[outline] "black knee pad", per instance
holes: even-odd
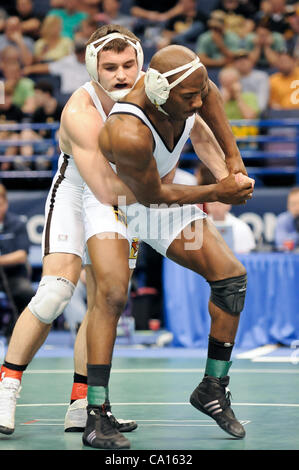
[[[247,283],[247,275],[245,274],[240,276],[230,278],[222,280],[209,282],[211,289],[211,293],[210,300],[217,306],[226,312],[232,315],[239,315],[244,307],[246,293]]]

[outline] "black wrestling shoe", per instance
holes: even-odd
[[[64,432],[84,432],[86,424],[87,418],[87,407],[88,403],[86,398],[81,399],[76,399],[73,403],[69,405],[65,416],[64,427]],[[136,421],[132,420],[127,420],[119,419],[114,416],[111,411],[111,406],[109,402],[104,403],[105,410],[112,424],[121,432],[130,432],[138,427]]]
[[[82,439],[84,445],[102,449],[130,449],[130,443],[115,427],[111,422],[109,417],[103,407],[96,407],[88,405],[87,410],[87,421],[84,433]]]
[[[138,427],[136,421],[132,420],[126,420],[118,418],[115,418],[111,411],[111,406],[109,402],[105,402],[104,404],[105,410],[111,422],[119,432],[130,432],[134,430]]]
[[[221,428],[228,433],[233,436],[240,439],[245,437],[245,430],[241,424],[236,418],[233,411],[230,406],[230,392],[226,388],[229,382],[229,376],[227,376],[220,378],[210,376],[206,376],[193,392],[190,398],[190,402],[194,407],[214,419]]]

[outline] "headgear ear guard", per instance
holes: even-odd
[[[134,39],[130,38],[131,37],[115,32],[98,39],[87,45],[86,50],[85,57],[86,67],[89,74],[92,80],[96,82],[107,94],[115,101],[122,98],[128,94],[134,86],[139,78],[143,65],[144,57],[142,48],[139,41],[134,42]],[[136,79],[132,88],[123,90],[115,91],[110,92],[104,89],[102,85],[99,83],[98,68],[98,54],[101,49],[108,43],[115,39],[122,39],[135,49],[137,57],[138,74]]]
[[[198,56],[197,58],[190,62],[184,65],[171,70],[162,74],[158,71],[156,69],[150,68],[146,72],[144,81],[146,94],[149,99],[159,110],[165,114],[167,114],[161,107],[167,100],[169,96],[170,90],[186,78],[197,69],[203,66]],[[178,73],[187,69],[189,69],[173,82],[169,84],[167,77]]]

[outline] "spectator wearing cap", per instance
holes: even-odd
[[[250,56],[255,66],[262,68],[268,68],[275,67],[280,53],[285,52],[286,50],[286,42],[282,34],[271,31],[267,17],[258,23],[254,32],[247,35],[244,39],[244,48],[250,52]]]
[[[49,62],[58,60],[72,53],[73,49],[73,42],[70,38],[66,37],[62,37],[61,32],[62,26],[62,22],[60,18],[56,16],[47,16],[44,20],[41,27],[40,33],[41,37],[36,42],[34,48],[34,60],[36,63],[45,62]]]
[[[78,88],[84,84],[85,82],[91,80],[85,66],[85,41],[79,40],[74,41],[74,53],[64,57],[61,59],[53,62],[47,63],[35,64],[24,68],[23,73],[24,75],[39,74],[49,74],[59,76],[61,80],[61,87],[60,91],[62,95],[66,95],[62,98],[66,99]]]
[[[252,60],[249,55],[249,52],[245,50],[240,50],[236,56],[233,63],[234,66],[238,71],[240,75],[240,81],[242,88],[243,92],[247,93],[247,92],[256,94],[257,99],[258,103],[258,107],[261,113],[264,113],[267,109],[269,98],[269,75],[264,71],[255,69],[254,64]]]
[[[284,110],[299,109],[299,88],[298,84],[299,74],[299,66],[297,66],[295,58],[287,53],[281,53],[277,65],[278,71],[270,76],[270,98],[269,105],[271,109],[279,109]]]
[[[225,30],[225,13],[216,9],[211,15],[208,21],[208,30],[199,36],[196,47],[196,51],[204,65],[208,67],[223,67],[230,63],[233,59],[236,53],[240,48],[240,39],[237,34]]]

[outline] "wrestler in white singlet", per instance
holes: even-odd
[[[126,238],[131,239],[136,238],[145,242],[165,257],[168,248],[172,242],[192,221],[205,218],[206,214],[196,205],[177,206],[174,208],[169,208],[155,209],[146,207],[138,202],[129,206],[120,206],[121,210],[126,214],[128,226]],[[109,115],[118,114],[127,114],[136,116],[139,119],[151,130],[153,136],[154,146],[153,154],[156,161],[158,171],[161,178],[169,174],[176,166],[184,146],[189,137],[195,121],[195,114],[187,119],[181,135],[178,141],[173,149],[169,149],[162,137],[141,108],[137,105],[120,101],[114,105]],[[90,237],[102,231],[101,209],[101,205],[94,203],[92,207],[91,201],[96,199],[88,188],[84,192],[85,197],[88,193],[89,203],[89,220],[92,221],[92,228],[87,221],[88,231],[88,236]],[[115,165],[111,164],[112,167],[115,171]],[[84,208],[87,206],[83,203]]]
[[[85,242],[92,236],[99,233],[107,232],[118,233],[127,238],[130,245],[129,267],[133,269],[136,264],[137,255],[135,238],[131,240],[122,216],[118,217],[117,210],[111,206],[102,204],[98,200],[93,194],[80,175],[73,156],[61,153],[58,163],[58,168],[48,195],[45,208],[45,224],[43,233],[42,250],[42,256],[52,253],[69,253],[74,254],[84,259],[86,263],[90,264],[89,258],[85,252]],[[91,83],[87,82],[82,86],[89,94],[103,121],[107,118],[100,101]]]

